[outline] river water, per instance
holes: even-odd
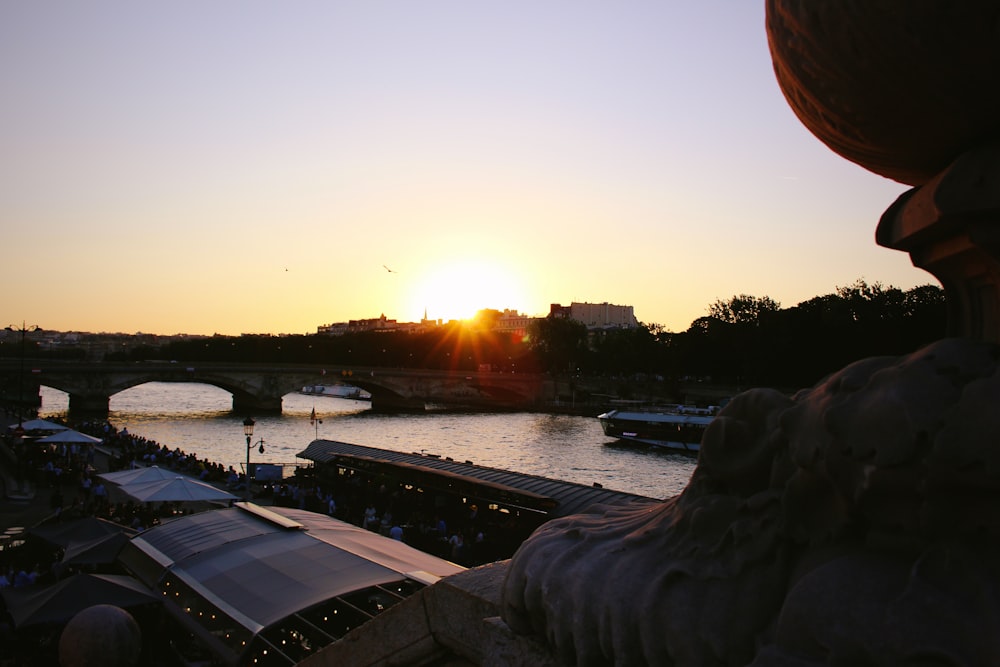
[[[424,452],[487,466],[590,485],[597,482],[609,488],[655,498],[667,498],[682,491],[692,474],[696,461],[688,455],[624,448],[610,443],[596,418],[536,413],[443,413],[392,415],[372,413],[368,402],[294,393],[284,396],[281,415],[256,415],[251,461],[255,463],[309,464],[295,456],[316,438],[405,452]],[[232,413],[232,395],[219,388],[205,384],[152,382],[124,391],[111,397],[109,421],[115,426],[167,446],[241,470],[246,460],[246,443],[242,422],[245,416]],[[66,393],[42,386],[40,417],[65,417],[69,406]],[[264,439],[265,454],[258,454],[257,440]],[[310,423],[312,409],[322,423]]]

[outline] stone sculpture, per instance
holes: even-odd
[[[837,154],[873,172],[908,185],[922,185],[938,174],[963,152],[999,138],[1000,93],[996,84],[1000,63],[1000,42],[996,35],[1000,6],[989,0],[950,2],[943,0],[832,0],[824,3],[801,0],[766,0],[768,37],[776,78],[790,107],[805,127]]]
[[[560,661],[574,665],[788,666],[851,665],[1000,665],[1000,639],[992,629],[1000,616],[1000,352],[1000,241],[1000,151],[994,145],[999,130],[1000,8],[994,1],[896,0],[767,0],[767,29],[776,76],[792,108],[805,125],[835,152],[878,174],[915,186],[890,208],[879,225],[878,242],[902,250],[941,279],[948,296],[950,337],[904,357],[862,359],[792,397],[761,388],[736,396],[706,431],[695,474],[682,494],[661,504],[596,508],[589,513],[546,523],[524,543],[509,565],[503,592],[503,620],[516,632],[541,637]]]
[[[1000,353],[995,345],[948,338],[904,358],[874,358],[857,362],[790,398],[772,390],[752,390],[736,396],[706,430],[697,469],[684,493],[660,505],[609,508],[544,524],[522,547],[511,562],[505,585],[504,618],[513,631],[543,636],[561,662],[578,665],[878,665],[913,664],[1000,665],[1000,638],[980,626],[1000,617],[1000,452],[990,434],[1000,433]]]

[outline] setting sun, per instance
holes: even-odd
[[[427,318],[445,320],[471,319],[480,309],[489,308],[500,310],[523,308],[526,302],[524,288],[516,272],[489,261],[461,261],[431,268],[424,278],[415,281],[408,301],[412,310],[423,314],[426,310]]]

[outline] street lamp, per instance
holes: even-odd
[[[245,476],[245,502],[249,503],[250,499],[250,453],[253,446],[252,439],[255,422],[251,417],[247,417],[243,422],[247,448],[247,454]],[[264,454],[264,441],[262,437],[258,442],[259,446],[258,450],[260,454]]]
[[[24,367],[26,352],[26,334],[29,332],[40,332],[41,328],[37,325],[26,326],[23,321],[21,327],[17,328],[13,325],[8,325],[5,331],[12,332],[21,332],[20,351],[20,364],[18,390],[18,415],[19,419],[18,428],[19,433],[23,433],[23,413],[24,399],[23,395],[24,375]]]

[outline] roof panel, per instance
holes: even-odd
[[[133,539],[127,559],[130,569],[159,570],[159,574],[145,577],[158,582],[169,570],[197,592],[254,631],[332,597],[405,578],[409,572],[421,571],[438,578],[461,572],[464,568],[391,539],[323,515],[289,508],[271,507],[271,511],[301,524],[302,529],[285,528],[238,506],[177,518],[145,531]]]
[[[330,598],[374,585],[396,581],[402,578],[400,573],[348,552],[337,549],[302,532],[297,535],[276,534],[241,543],[236,543],[201,555],[183,567],[187,582],[196,581],[217,600],[223,601],[232,608],[265,627],[291,614]]]
[[[141,534],[141,541],[148,543],[173,562],[182,561],[204,551],[210,551],[222,545],[268,533],[278,532],[280,528],[268,522],[256,520],[250,514],[243,512],[217,511],[207,511],[168,521]]]

